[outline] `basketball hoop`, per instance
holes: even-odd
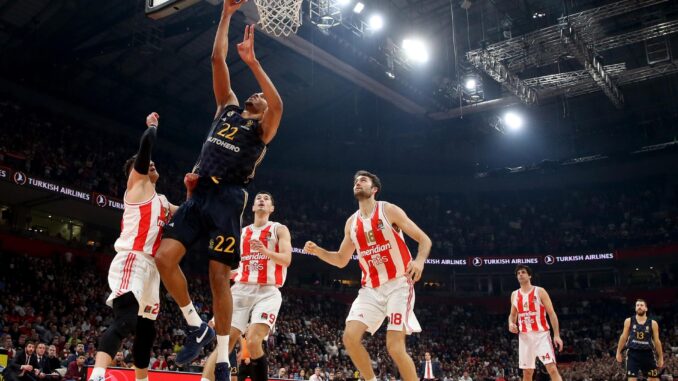
[[[278,37],[283,35],[288,36],[293,33],[296,33],[298,28],[301,24],[301,5],[303,0],[254,0],[259,13],[259,23],[265,32]]]

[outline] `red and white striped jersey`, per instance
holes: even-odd
[[[119,237],[115,242],[114,247],[117,252],[131,251],[142,252],[154,256],[161,240],[165,224],[169,223],[171,215],[168,201],[165,196],[154,193],[153,197],[146,201],[141,203],[128,203],[125,199],[124,206],[124,210],[121,225],[121,233]]]
[[[361,217],[359,209],[354,215],[350,228],[350,236],[357,251],[362,275],[361,283],[363,287],[376,288],[391,280],[404,275],[407,267],[412,258],[411,254],[406,245],[402,232],[393,227],[386,217],[384,210],[385,202],[378,201],[372,215],[368,218]]]
[[[255,239],[260,240],[270,251],[279,252],[278,239],[276,232],[277,227],[282,225],[276,222],[269,221],[263,227],[255,227],[253,224],[246,227],[242,230],[240,246],[241,258],[238,270],[234,280],[236,282],[263,285],[272,285],[278,287],[282,287],[286,279],[287,271],[287,267],[277,264],[263,253],[256,252],[252,252],[250,248],[250,240]]]
[[[528,293],[523,293],[519,288],[515,293],[512,303],[518,312],[518,326],[520,332],[538,332],[549,331],[550,327],[546,318],[546,310],[540,299],[540,287],[534,286],[532,290]]]

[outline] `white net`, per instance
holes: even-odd
[[[275,36],[287,36],[296,32],[301,23],[301,5],[303,0],[254,0],[259,13],[259,23],[264,31]]]

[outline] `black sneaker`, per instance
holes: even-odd
[[[184,342],[183,348],[181,350],[176,356],[175,363],[181,366],[186,365],[200,354],[201,349],[213,341],[216,335],[214,330],[209,327],[207,323],[203,322],[199,327],[189,327],[189,331]]]

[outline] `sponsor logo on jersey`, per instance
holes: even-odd
[[[380,245],[375,245],[370,247],[366,250],[360,252],[360,255],[364,257],[364,256],[368,256],[378,254],[385,251],[389,251],[391,248],[391,246],[390,242]]]

